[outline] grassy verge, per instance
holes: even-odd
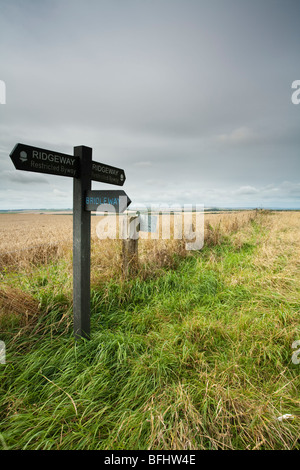
[[[299,268],[294,261],[294,252],[289,244],[279,250],[268,251],[278,238],[290,233],[274,223],[274,216],[261,216],[248,226],[223,240],[215,246],[205,246],[202,251],[176,261],[173,269],[160,270],[160,274],[152,278],[143,279],[139,276],[125,282],[111,280],[92,288],[92,339],[74,343],[72,332],[71,289],[67,262],[62,259],[51,266],[36,268],[30,277],[19,274],[19,304],[28,295],[37,303],[28,303],[26,322],[17,312],[6,321],[2,321],[2,339],[6,342],[7,364],[0,366],[1,377],[0,388],[0,447],[11,449],[299,449],[300,420],[299,407],[299,365],[293,364],[291,343],[300,338],[299,323]],[[287,413],[293,415],[293,419],[278,421],[278,417]],[[291,277],[286,271],[293,268]],[[8,275],[6,283],[12,282]]]

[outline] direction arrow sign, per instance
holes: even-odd
[[[78,178],[80,174],[80,162],[77,156],[71,155],[67,155],[62,153],[44,149],[18,143],[14,148],[10,154],[11,159],[16,169],[20,170],[51,174],[55,175],[72,177]],[[91,178],[92,180],[122,186],[126,179],[124,170],[98,162],[92,161],[92,171]]]
[[[90,211],[94,211],[101,210],[101,212],[108,212],[121,213],[125,211],[130,204],[131,200],[123,190],[106,190],[102,191],[96,190],[90,190],[85,192],[85,210]]]
[[[122,186],[125,181],[125,174],[124,170],[117,168],[101,163],[92,161],[92,180]]]
[[[72,177],[79,177],[79,160],[77,157],[49,150],[34,147],[18,143],[14,148],[10,154],[11,159],[16,169],[20,170],[43,173]]]

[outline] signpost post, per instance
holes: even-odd
[[[125,212],[131,201],[124,191],[91,191],[91,180],[122,186],[126,180],[124,170],[101,163],[92,161],[92,149],[84,146],[74,147],[74,154],[70,155],[17,143],[10,154],[11,159],[16,169],[20,170],[51,174],[61,176],[73,177],[73,301],[74,333],[76,340],[80,337],[89,338],[90,334],[90,287],[91,211],[97,210],[98,206],[105,204],[105,211]]]
[[[82,146],[74,148],[74,155],[80,159],[80,178],[74,178],[73,187],[73,306],[74,328],[74,334],[76,338],[81,337],[89,338],[90,332],[90,249],[91,227],[91,213],[84,210],[84,200],[85,192],[91,188],[92,149],[87,147]]]

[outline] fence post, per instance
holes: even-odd
[[[124,277],[127,277],[132,273],[136,272],[138,267],[138,250],[139,228],[139,218],[138,213],[134,215],[125,216],[123,222],[122,250],[122,271]]]

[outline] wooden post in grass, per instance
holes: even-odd
[[[137,214],[133,215],[125,216],[123,221],[122,248],[122,271],[124,277],[127,277],[132,273],[136,272],[138,265],[138,250],[139,228],[139,218]]]
[[[74,178],[73,191],[73,305],[74,327],[74,334],[77,339],[80,337],[89,338],[90,334],[90,249],[91,227],[91,212],[85,210],[84,204],[85,200],[85,192],[91,189],[92,152],[91,148],[83,146],[74,147],[74,154],[80,161],[80,166],[81,170],[78,178]]]
[[[16,169],[69,177],[73,177],[73,298],[74,334],[76,339],[81,337],[89,338],[90,334],[90,263],[91,211],[96,210],[102,204],[113,207],[113,211],[122,212],[128,207],[131,201],[124,191],[91,191],[91,180],[121,186],[125,183],[125,171],[99,162],[92,161],[92,148],[84,146],[74,147],[74,155],[69,155],[54,151],[17,143],[9,155]],[[137,253],[137,241],[129,241],[127,253],[126,264],[128,271],[132,252]]]

